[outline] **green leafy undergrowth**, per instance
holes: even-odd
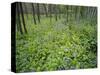
[[[54,21],[54,19],[52,23],[50,23],[49,19],[44,19],[42,22],[42,23],[35,25],[33,24],[32,23],[30,27],[27,27],[31,29],[28,32],[28,34],[24,34],[24,35],[19,34],[19,32],[16,32],[16,68],[17,72],[26,72],[33,71],[31,72],[42,71],[46,71],[59,70],[76,69],[93,68],[97,67],[97,44],[96,25],[92,25],[89,23],[82,23],[79,25],[73,23],[67,24],[66,25],[62,23],[63,19],[58,21]]]

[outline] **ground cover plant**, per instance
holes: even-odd
[[[16,2],[16,71],[19,72],[29,72],[48,71],[62,70],[77,69],[96,68],[97,66],[97,8],[95,7],[80,6],[64,5],[49,4],[29,3],[22,3],[18,2],[17,4]]]

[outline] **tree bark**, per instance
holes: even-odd
[[[58,15],[57,10],[57,5],[55,5],[55,13],[54,11],[55,15],[55,19],[57,22],[57,13]]]
[[[33,14],[34,24],[36,24],[35,12],[35,9],[33,3],[32,4]]]
[[[17,16],[18,24],[17,25],[21,34],[23,34],[21,23],[20,16],[20,8],[19,10],[20,6],[19,8],[19,3],[17,3],[17,14],[16,12]]]
[[[27,33],[26,24],[25,23],[23,10],[22,3],[18,3],[20,4],[20,8],[22,19],[24,29],[25,33]]]
[[[24,2],[25,12],[28,20],[28,13],[27,6]]]
[[[38,2],[37,4],[37,13],[38,21],[40,24],[40,10]]]
[[[49,4],[49,9],[50,21],[51,22],[52,18],[51,20],[52,16],[52,11],[51,4]]]
[[[45,4],[43,4],[43,5],[45,12],[47,18],[48,16],[47,8]]]

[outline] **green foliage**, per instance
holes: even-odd
[[[91,25],[91,23],[87,23],[83,22],[78,25],[74,22],[73,23],[65,24],[62,23],[64,19],[61,19],[57,21],[54,20],[54,18],[52,18],[52,22],[51,23],[49,18],[42,17],[44,18],[42,20],[41,18],[41,23],[36,25],[33,25],[35,24],[29,22],[31,18],[29,14],[30,19],[27,22],[27,24],[28,34],[21,35],[19,32],[16,32],[16,61],[17,59],[16,64],[17,72],[37,71],[44,71],[61,70],[74,69],[93,68],[97,67],[97,44],[96,25]]]

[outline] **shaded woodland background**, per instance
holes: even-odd
[[[34,24],[40,23],[42,18],[42,17],[46,16],[44,17],[49,17],[51,22],[53,16],[53,19],[54,17],[57,22],[58,19],[65,18],[66,25],[69,21],[75,21],[80,22],[80,20],[84,19],[89,21],[92,22],[94,21],[96,24],[97,15],[96,17],[97,11],[96,7],[91,7],[79,6],[63,5],[46,4],[42,4],[36,3],[37,4],[29,3],[20,3],[18,4],[17,5],[17,10],[16,8],[17,14],[16,14],[18,17],[18,24],[17,26],[19,27],[17,27],[22,35],[23,33],[23,32],[27,33],[27,32],[26,24],[28,17],[29,19],[30,13],[33,18],[33,20],[32,18]],[[20,17],[22,18],[22,22],[23,24],[21,25]],[[24,27],[24,31],[23,31],[22,30],[22,26]],[[26,17],[26,21],[25,21],[25,17]]]
[[[58,70],[77,69],[92,68],[96,68],[97,66],[97,7],[78,6],[68,5],[49,4],[45,4],[41,3],[42,4],[36,3],[25,3],[20,2],[16,3],[16,62],[17,72],[39,71],[47,71]]]

